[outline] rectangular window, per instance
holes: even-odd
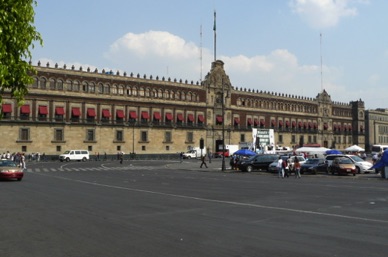
[[[147,142],[148,140],[148,136],[147,131],[141,131],[141,141],[143,142]]]
[[[193,132],[187,132],[186,137],[186,141],[191,143],[192,141],[193,143]]]
[[[38,109],[38,120],[43,121],[47,120],[48,109],[47,106],[39,106]]]
[[[283,143],[283,135],[278,135],[278,143]]]
[[[317,143],[317,136],[313,136],[313,142],[316,143]]]
[[[20,129],[20,133],[19,137],[21,141],[29,141],[30,139],[30,137],[29,132],[30,132],[28,128],[22,128]]]
[[[296,143],[296,137],[297,136],[293,135],[291,137],[291,143],[294,144]]]
[[[123,131],[121,130],[117,130],[116,133],[116,141],[123,141]]]
[[[56,146],[56,151],[58,152],[62,152],[62,150],[61,146]]]
[[[240,142],[245,142],[245,134],[240,134]],[[229,136],[230,138],[230,134],[229,132]]]
[[[94,141],[95,139],[95,131],[92,129],[88,129],[86,133],[86,141]]]
[[[165,142],[171,142],[172,140],[172,135],[170,131],[166,131],[165,134]]]
[[[312,137],[310,136],[308,136],[308,143],[312,143]]]
[[[55,121],[63,121],[65,112],[64,111],[64,107],[56,107],[55,110]]]
[[[63,129],[55,129],[54,132],[54,140],[57,141],[64,141]]]

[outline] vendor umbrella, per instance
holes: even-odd
[[[326,153],[327,154],[342,154],[342,152],[338,150],[334,149],[329,149],[331,150],[327,150]]]
[[[256,154],[256,153],[248,149],[241,149],[233,153],[236,155],[251,156],[257,155]]]

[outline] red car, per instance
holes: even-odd
[[[214,154],[214,158],[222,158],[223,154],[224,154],[225,157],[229,157],[229,150],[225,150],[227,151],[224,151],[224,153],[221,151],[217,152]]]
[[[330,171],[333,176],[336,172],[338,175],[345,174],[352,174],[354,177],[356,174],[357,170],[355,165],[350,158],[344,158],[338,157],[334,159],[331,166],[330,167]]]
[[[16,165],[13,161],[7,160],[0,160],[0,179],[16,179],[19,181],[21,181],[23,177],[24,174],[22,169]]]

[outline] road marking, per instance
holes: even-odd
[[[173,194],[154,191],[116,186],[81,180],[62,177],[50,175],[44,175],[47,176],[54,177],[60,179],[80,183],[102,187],[122,190],[129,191],[145,193],[150,194],[166,196],[185,199],[189,199],[199,201],[231,205],[249,207],[264,209],[268,209],[281,211],[298,213],[322,216],[339,218],[352,220],[356,220],[379,223],[388,224],[388,220],[382,220],[359,217],[345,215],[326,213],[314,211],[310,211],[295,209],[280,207],[270,206],[257,204],[245,203],[230,201],[218,200],[214,199],[197,197],[182,195]]]

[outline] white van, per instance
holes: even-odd
[[[58,157],[61,162],[66,161],[85,161],[90,159],[89,151],[85,150],[69,150],[67,151],[66,151]]]

